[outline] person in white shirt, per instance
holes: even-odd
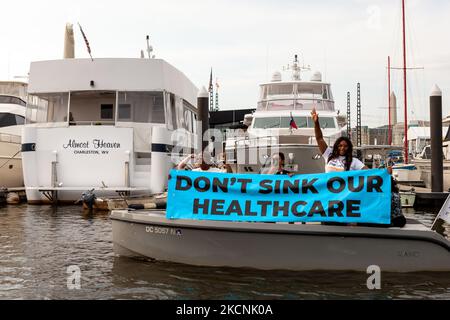
[[[319,116],[316,110],[314,109],[311,114],[315,125],[315,133],[317,142],[320,150],[326,163],[325,168],[327,173],[334,172],[354,171],[361,170],[367,170],[368,168],[358,159],[353,157],[353,145],[350,139],[343,137],[338,139],[332,148],[328,146],[323,137],[322,130],[320,126]]]

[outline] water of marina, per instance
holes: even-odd
[[[115,257],[113,250],[111,224],[108,214],[83,212],[78,206],[56,208],[21,205],[23,206],[0,208],[0,299],[174,299],[178,300],[191,299],[290,299],[450,299],[450,273],[382,274],[382,290],[370,292],[366,285],[368,275],[364,273],[334,272],[293,272],[281,271],[273,272],[242,269],[208,268],[185,266],[167,263],[156,263]],[[69,290],[67,286],[68,266],[78,266],[82,273],[81,290]],[[408,216],[418,218],[427,225],[431,225],[436,214],[432,212],[416,212],[411,210],[406,212]],[[450,226],[445,225],[441,231],[450,238]]]

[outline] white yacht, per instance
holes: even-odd
[[[311,116],[311,111],[315,108],[319,113],[325,139],[330,146],[345,133],[346,129],[338,120],[339,115],[336,111],[330,83],[323,82],[321,72],[315,72],[309,81],[302,80],[301,73],[305,68],[300,66],[297,55],[293,64],[289,68],[292,72],[292,78],[284,80],[280,72],[275,72],[271,82],[260,85],[261,92],[257,109],[254,114],[246,117],[245,121],[252,121],[246,134],[227,137],[226,147],[228,159],[236,163],[235,168],[236,172],[259,173],[274,153],[283,152],[286,158],[286,169],[294,173],[320,173],[324,171],[324,164],[315,139],[314,126]],[[296,128],[292,126],[292,119],[294,119]]]
[[[156,59],[65,59],[61,60],[35,62],[31,64],[30,72],[26,118],[22,143],[23,168],[28,203],[35,204],[54,202],[72,202],[78,200],[83,191],[95,189],[96,196],[108,196],[120,194],[138,194],[159,193],[165,190],[171,163],[169,153],[171,145],[170,137],[173,130],[183,128],[194,134],[196,130],[198,89],[184,74],[164,60]]]
[[[424,181],[426,188],[432,188],[432,167],[431,160],[432,152],[431,145],[427,145],[419,155],[413,159],[414,165],[417,169],[416,171],[420,179]],[[442,148],[443,156],[443,183],[444,192],[450,191],[450,127],[450,118],[443,119],[443,133],[446,134],[443,139],[443,144]]]
[[[0,84],[0,188],[19,188],[23,187],[23,177],[21,155],[21,132],[25,117],[25,103],[27,88],[27,84],[23,82],[11,81],[2,81]]]

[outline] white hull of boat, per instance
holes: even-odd
[[[423,180],[427,188],[431,189],[432,187],[431,174],[431,160],[415,160],[415,166],[416,164],[418,170],[417,170],[420,176],[420,180]],[[450,161],[448,160],[444,160],[443,167],[444,167],[443,174],[444,187],[444,191],[446,191],[450,190]]]
[[[23,175],[21,154],[19,152],[22,144],[15,142],[8,142],[0,139],[0,187],[13,188],[21,188],[24,186],[23,179]]]

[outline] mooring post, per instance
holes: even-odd
[[[209,130],[209,100],[208,93],[205,87],[203,87],[199,94],[197,103],[198,105],[199,121],[201,125],[201,130],[198,131],[198,147],[201,147],[201,151],[202,153],[206,151],[209,144],[209,139],[207,139],[205,135]]]
[[[431,142],[432,153],[431,162],[431,172],[432,188],[432,192],[443,192],[443,158],[442,143],[443,145],[442,136],[442,92],[439,87],[435,85],[432,90],[430,97],[430,114]]]

